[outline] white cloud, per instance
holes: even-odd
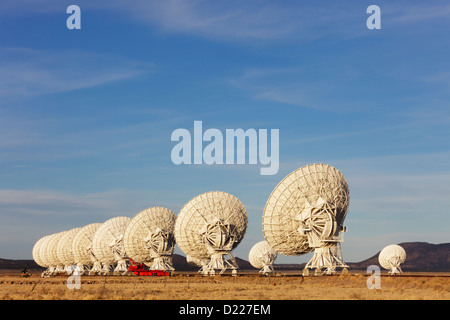
[[[118,81],[132,78],[150,71],[152,64],[133,61],[109,54],[93,53],[72,50],[68,51],[48,51],[23,48],[0,48],[0,96],[28,96],[68,91],[92,87]]]
[[[164,31],[182,33],[190,33],[216,39],[232,38],[236,40],[243,39],[270,39],[284,37],[291,34],[301,19],[295,13],[279,6],[263,3],[257,6],[239,2],[240,3],[229,2],[187,1],[172,0],[166,1],[135,2],[132,6],[127,7],[131,14],[141,21],[155,24]]]
[[[366,34],[365,20],[368,16],[366,10],[370,3],[363,4],[359,1],[348,1],[344,2],[324,1],[313,3],[306,1],[290,1],[276,2],[267,0],[249,1],[230,0],[226,1],[186,0],[126,0],[106,1],[102,0],[92,1],[80,0],[76,3],[81,9],[99,12],[107,10],[113,12],[120,18],[129,17],[140,24],[155,26],[163,32],[195,35],[221,41],[276,40],[307,41],[330,35],[357,36]],[[408,26],[425,21],[444,21],[450,11],[450,6],[439,1],[431,1],[415,3],[409,1],[381,2],[377,4],[381,7],[383,25],[389,25],[395,28],[399,26]],[[0,3],[0,15],[52,14],[66,14],[65,9],[73,2],[56,0],[41,0],[38,5],[34,0],[5,0]]]
[[[162,32],[173,33],[190,34],[219,41],[278,40],[301,41],[315,39],[323,35],[341,33],[355,34],[359,29],[347,27],[358,21],[356,13],[356,6],[345,4],[328,3],[321,5],[316,5],[305,2],[287,2],[279,3],[267,0],[251,1],[241,1],[237,0],[225,1],[181,0],[147,0],[87,1],[80,0],[77,4],[82,10],[111,11],[121,18],[128,17],[140,24],[154,26]],[[16,15],[65,12],[65,8],[72,3],[53,0],[45,0],[37,5],[31,0],[5,1],[0,6],[0,14],[10,13]]]
[[[115,216],[132,216],[133,212],[144,205],[142,195],[137,196],[138,192],[132,192],[124,190],[112,190],[100,192],[79,194],[52,190],[34,190],[0,189],[0,257],[12,259],[30,259],[32,248],[35,242],[43,236],[96,222],[103,222]]]
[[[387,9],[382,11],[388,15],[389,19],[393,19],[395,23],[398,23],[410,25],[414,23],[420,23],[424,21],[434,20],[437,21],[442,18],[446,19],[450,13],[450,5],[442,1],[431,1],[416,3],[412,3],[408,1],[407,3],[397,3],[393,5],[386,5],[385,8]]]
[[[165,32],[191,34],[208,38],[214,40],[238,41],[247,40],[279,40],[295,42],[308,41],[329,36],[336,36],[351,37],[367,35],[367,31],[365,23],[368,16],[366,9],[370,4],[363,4],[359,1],[352,1],[340,2],[328,1],[312,4],[306,1],[285,1],[281,2],[265,1],[216,1],[194,0],[138,1],[116,1],[110,9],[129,12],[132,17],[141,23],[154,25]],[[425,4],[406,1],[398,1],[394,3],[388,2],[379,4],[382,9],[382,20],[393,27],[406,26],[411,27],[413,23],[419,23],[423,21],[444,21],[450,10],[450,6],[439,1],[429,1]]]
[[[4,218],[8,216],[12,218],[16,217],[20,219],[20,214],[29,217],[49,219],[52,217],[67,217],[73,215],[88,216],[94,214],[99,214],[103,217],[114,214],[111,210],[118,211],[122,210],[126,206],[124,202],[130,203],[131,198],[136,199],[131,191],[121,190],[114,190],[102,192],[79,194],[75,194],[50,190],[28,190],[0,189],[0,206],[2,210],[2,215]]]
[[[45,162],[64,159],[110,157],[121,158],[142,154],[158,157],[157,153],[152,153],[152,149],[170,147],[169,129],[175,118],[165,115],[157,116],[153,119],[136,123],[113,126],[102,125],[122,116],[128,113],[124,111],[112,115],[112,120],[104,115],[91,114],[90,117],[73,117],[69,119],[56,115],[44,116],[34,115],[32,119],[29,115],[16,114],[9,112],[0,113],[0,147],[2,151],[0,155],[0,163]],[[69,125],[73,126],[74,122],[84,129],[80,130],[61,130],[61,126]],[[165,133],[169,138],[165,139]]]
[[[329,111],[336,113],[365,111],[371,109],[380,108],[378,101],[383,98],[375,95],[374,90],[361,84],[366,80],[367,74],[366,70],[348,62],[343,62],[340,57],[336,56],[323,61],[314,59],[310,61],[300,61],[294,66],[281,65],[277,67],[252,67],[243,69],[241,73],[229,78],[229,84],[256,100],[268,101],[293,106],[318,110]]]

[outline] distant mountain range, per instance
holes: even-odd
[[[406,260],[402,267],[402,271],[427,272],[450,272],[450,243],[436,244],[432,244],[424,242],[407,242],[398,244],[405,249],[407,256]],[[20,260],[0,259],[0,269],[22,269],[28,264],[28,269],[44,269],[36,264],[34,260]],[[379,265],[378,259],[379,251],[374,256],[359,262],[346,262],[350,270],[366,270],[369,265]],[[183,255],[173,254],[173,265],[177,271],[194,271],[199,269],[197,267],[193,267],[187,263],[186,259]],[[274,270],[303,270],[305,263],[301,264],[274,264]],[[237,257],[236,260],[241,270],[255,270],[248,261]]]
[[[450,272],[450,243],[434,244],[423,242],[406,242],[397,244],[405,249],[406,253],[406,261],[401,265],[402,271],[427,272]],[[355,263],[347,263],[350,269],[366,270],[369,265],[379,265],[378,259],[379,253],[363,261]]]

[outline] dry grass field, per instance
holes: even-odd
[[[64,275],[47,278],[41,278],[37,273],[26,278],[14,273],[3,272],[0,276],[0,300],[209,300],[318,300],[322,299],[331,300],[450,300],[450,274],[431,274],[392,276],[381,274],[380,289],[368,289],[367,284],[368,275],[363,273],[351,273],[344,275],[302,277],[301,275],[283,274],[267,277],[254,274],[241,274],[235,277],[229,275],[204,277],[196,274],[186,274],[176,273],[169,277],[107,276],[81,276],[80,289],[69,289],[67,285],[68,276]]]

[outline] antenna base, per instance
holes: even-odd
[[[270,273],[273,273],[274,271],[273,266],[271,265],[264,265],[262,269],[258,272],[265,275],[266,275]]]
[[[226,260],[224,256],[230,253],[226,252],[218,252],[211,255],[211,259],[207,266],[204,268],[203,273],[205,275],[215,275],[215,270],[218,269],[220,270],[219,274],[223,274],[227,269],[231,269],[234,274],[235,274],[238,267],[235,262],[234,259]]]
[[[175,270],[172,264],[172,260],[171,256],[157,256],[159,257],[155,257],[151,266],[150,267],[151,270],[158,270],[171,271]]]
[[[328,246],[316,248],[313,256],[311,260],[306,264],[305,268],[316,269],[316,271],[320,270],[325,268],[324,274],[331,274],[335,272],[337,267],[342,268],[348,267],[342,260],[341,255],[337,252],[339,251],[337,245],[331,245],[333,246]]]

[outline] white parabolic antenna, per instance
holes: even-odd
[[[52,235],[49,239],[44,251],[45,258],[50,266],[48,272],[49,275],[52,275],[64,272],[64,262],[60,260],[57,254],[57,246],[59,242],[62,237],[67,231],[63,231]]]
[[[44,263],[44,267],[48,268],[43,272],[42,271],[41,277],[47,277],[52,275],[54,271],[55,267],[52,264],[47,253],[47,249],[51,239],[57,234],[51,234],[49,235],[44,237],[43,241],[42,242],[39,247],[37,254],[38,255],[40,260]]]
[[[251,265],[255,268],[260,269],[260,273],[266,274],[274,271],[273,268],[273,264],[277,256],[277,252],[269,245],[267,241],[260,241],[253,246],[249,252],[249,261]]]
[[[99,259],[102,264],[102,273],[106,274],[110,272],[110,266],[116,265],[114,272],[119,272],[123,273],[127,272],[127,261],[128,259],[123,244],[123,239],[126,228],[131,220],[129,217],[120,216],[120,217],[111,218],[103,223],[98,229],[94,235],[92,242],[93,254]]]
[[[334,167],[324,164],[312,164],[300,168],[287,175],[275,188],[267,200],[263,215],[263,235],[271,247],[279,253],[286,255],[300,255],[308,253],[314,250],[314,254],[311,260],[307,263],[305,268],[320,270],[325,267],[327,273],[333,273],[337,267],[347,267],[343,261],[340,248],[341,235],[344,230],[343,223],[346,216],[349,204],[349,187],[343,175]]]
[[[102,224],[103,223],[91,223],[81,228],[74,237],[72,244],[72,249],[74,257],[75,262],[77,265],[81,274],[87,272],[95,274],[96,273],[100,273],[102,268],[101,263],[95,256],[93,252],[92,245],[93,236]]]
[[[50,239],[51,235],[47,235],[43,237],[42,237],[37,241],[33,247],[32,252],[32,256],[34,261],[40,266],[45,268],[49,268],[50,266],[43,255],[44,250],[41,248],[44,248],[48,242],[49,238]]]
[[[32,251],[32,255],[33,259],[38,265],[42,267],[47,268],[48,266],[41,257],[40,254],[40,249],[45,241],[51,236],[49,235],[42,237],[34,244]]]
[[[231,255],[232,250],[237,247],[243,238],[246,231],[248,221],[246,209],[239,199],[228,193],[220,191],[212,191],[198,195],[185,204],[178,214],[175,225],[175,235],[176,241],[180,249],[188,256],[202,260],[210,260],[208,264],[204,270],[204,274],[215,274],[215,269],[220,269],[222,274],[226,269],[231,269],[234,273],[238,267]],[[231,256],[228,260],[224,259],[226,255]]]
[[[174,232],[176,216],[171,210],[163,207],[152,207],[142,211],[132,218],[126,229],[124,236],[124,247],[128,257],[139,263],[144,263],[153,270],[174,270],[172,263],[172,256],[175,245],[175,241]]]
[[[57,244],[56,249],[56,253],[59,260],[64,266],[64,270],[67,274],[71,274],[73,270],[73,266],[75,265],[75,261],[72,249],[72,243],[73,239],[76,234],[81,228],[74,228],[69,230],[63,234]]]
[[[382,267],[389,270],[389,274],[393,274],[391,275],[402,273],[400,265],[406,260],[406,252],[401,246],[394,244],[386,246],[380,253],[379,256],[379,262]]]

